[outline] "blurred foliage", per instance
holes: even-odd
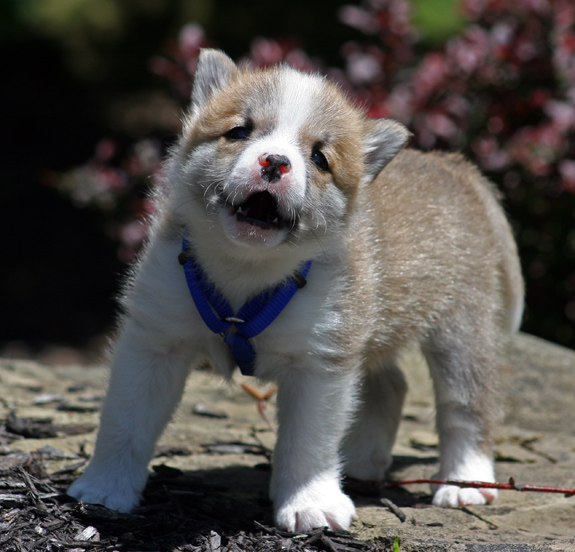
[[[459,0],[412,0],[412,14],[411,21],[420,34],[422,39],[431,45],[438,46],[463,29],[467,22],[463,14],[459,8]]]
[[[528,287],[524,330],[575,348],[575,6],[571,0],[391,0],[367,0],[359,6],[325,0],[280,2],[215,0],[12,0],[12,15],[31,32],[51,39],[62,53],[61,59],[79,82],[89,83],[84,92],[100,118],[86,127],[90,136],[100,136],[91,156],[86,155],[67,170],[44,161],[41,182],[70,200],[71,208],[97,218],[94,233],[107,239],[123,264],[133,257],[146,233],[142,218],[154,209],[146,194],[179,125],[178,110],[186,105],[200,46],[219,46],[237,59],[261,68],[283,60],[303,70],[323,71],[341,84],[371,116],[396,118],[408,125],[414,134],[413,144],[421,149],[462,149],[501,187],[516,231]],[[103,114],[108,133],[97,130]]]
[[[210,5],[208,0],[78,0],[13,0],[17,14],[30,30],[44,37],[52,39],[61,47],[70,71],[79,78],[92,82],[97,82],[107,78],[122,79],[138,79],[145,68],[146,59],[161,40],[165,39],[165,32],[173,32],[172,26],[189,18],[202,20]]]

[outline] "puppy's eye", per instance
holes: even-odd
[[[313,151],[312,149],[311,159],[318,169],[325,172],[329,172],[330,168],[326,157],[318,147],[314,147]]]
[[[252,127],[248,125],[244,126],[240,126],[234,127],[226,132],[224,136],[229,140],[234,141],[239,141],[246,140],[250,135],[252,131]]]

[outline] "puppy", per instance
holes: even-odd
[[[434,385],[440,441],[440,478],[493,482],[492,431],[497,415],[498,344],[503,334],[517,331],[522,316],[523,286],[516,246],[493,186],[458,155],[402,150],[410,134],[401,124],[388,120],[369,120],[328,80],[283,66],[267,70],[241,70],[221,51],[203,50],[198,63],[189,111],[180,139],[167,162],[165,186],[146,250],[130,279],[94,456],[84,474],[70,487],[69,494],[82,501],[101,504],[124,512],[137,507],[147,476],[147,467],[157,440],[178,405],[190,367],[208,358],[228,378],[239,363],[244,373],[278,384],[278,429],[270,491],[278,527],[304,532],[319,526],[348,529],[355,515],[354,505],[341,489],[342,472],[362,480],[382,480],[389,466],[407,384],[395,361],[402,347],[418,341],[427,360]],[[492,502],[497,491],[443,485],[435,490],[433,504],[448,507]]]

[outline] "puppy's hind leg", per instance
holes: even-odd
[[[401,416],[401,412],[407,389],[407,385],[403,374],[393,361],[384,366],[374,366],[365,370],[360,393],[360,400],[354,421],[343,443],[342,454],[345,464],[345,473],[351,477],[363,480],[383,480],[392,462],[392,450]]]
[[[440,441],[440,470],[436,477],[442,479],[495,482],[492,454],[492,432],[494,423],[499,413],[496,394],[498,379],[496,371],[497,346],[495,331],[476,326],[473,330],[457,335],[457,331],[446,332],[442,335],[436,335],[424,351],[434,384],[436,399],[436,423]],[[441,484],[435,491],[433,505],[447,507],[458,507],[474,504],[483,504],[494,501],[498,491],[489,489],[462,488]]]

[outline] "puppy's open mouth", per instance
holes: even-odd
[[[287,225],[287,220],[279,213],[277,200],[266,190],[261,192],[257,192],[251,195],[242,203],[233,207],[233,213],[238,221],[242,222],[246,222],[263,229],[279,229]]]

